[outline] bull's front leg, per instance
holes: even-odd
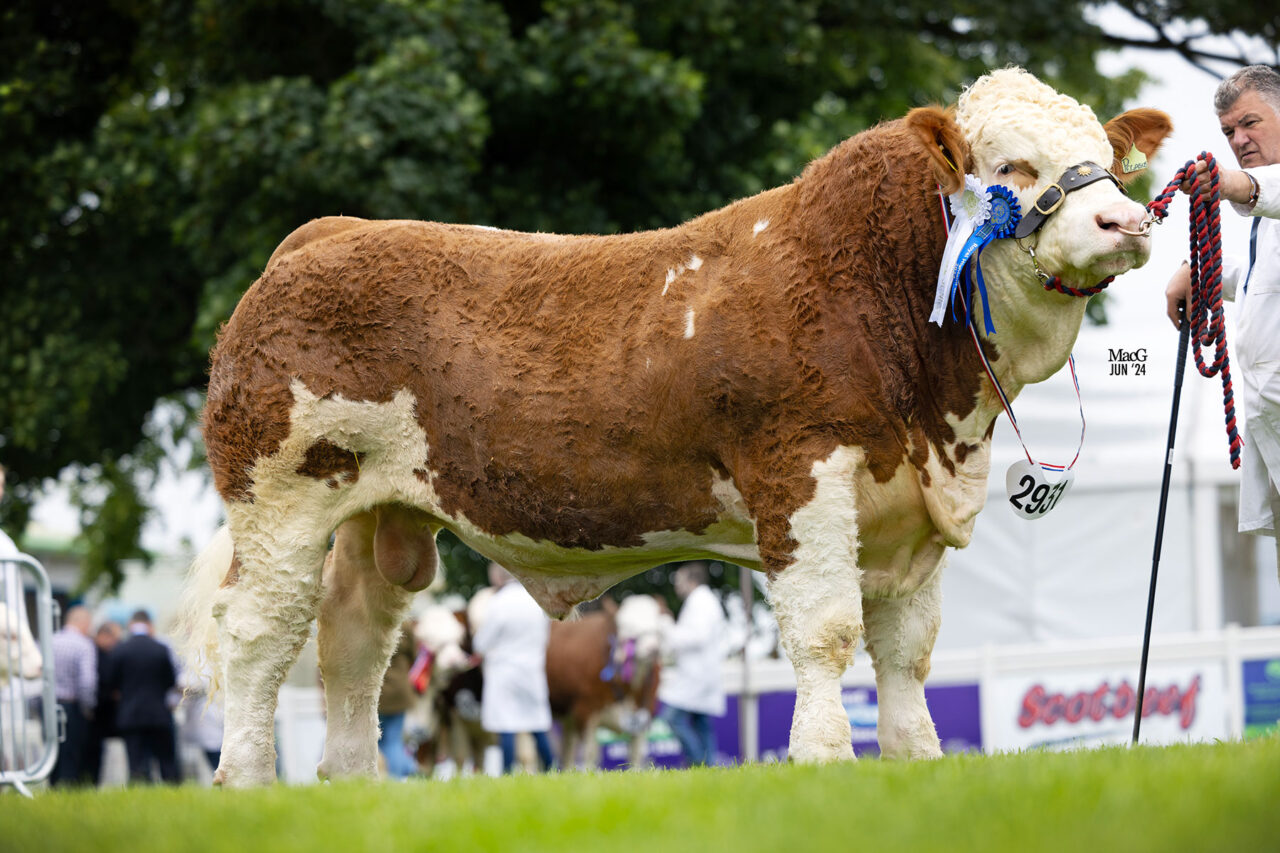
[[[797,681],[797,695],[788,751],[794,761],[811,762],[853,759],[850,722],[841,700],[840,678],[852,661],[863,627],[854,482],[859,453],[841,447],[825,459],[814,462],[810,472],[815,484],[814,497],[788,519],[789,537],[796,545],[782,566],[772,566],[762,552],[770,578],[770,596],[779,626],[781,643],[793,665]]]
[[[899,598],[866,601],[866,647],[872,658],[876,673],[878,712],[877,734],[882,756],[888,758],[919,759],[940,757],[942,753],[936,730],[925,700],[924,683],[930,669],[931,653],[940,627],[940,570],[914,594]]]

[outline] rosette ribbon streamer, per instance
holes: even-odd
[[[1013,236],[1021,216],[1018,202],[1010,190],[1000,185],[988,186],[984,191],[975,176],[966,175],[964,189],[949,197],[954,220],[950,229],[940,268],[933,308],[929,321],[942,326],[947,305],[951,304],[952,316],[956,319],[956,303],[960,303],[966,313],[963,320],[967,325],[969,298],[956,298],[962,283],[969,292],[975,281],[982,304],[986,334],[994,334],[986,288],[980,262],[981,250],[995,240]]]

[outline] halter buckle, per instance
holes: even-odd
[[[1033,209],[1044,217],[1048,216],[1057,210],[1065,200],[1066,192],[1060,184],[1056,182],[1047,186],[1033,204]],[[1041,202],[1048,193],[1055,188],[1058,192],[1058,198],[1046,209],[1041,207]]]

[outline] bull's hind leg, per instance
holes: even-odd
[[[816,487],[813,499],[791,516],[789,535],[796,544],[789,563],[778,570],[766,563],[771,575],[769,590],[780,631],[780,641],[794,667],[797,681],[797,696],[791,731],[789,753],[792,760],[810,762],[853,758],[850,722],[841,700],[840,679],[852,660],[863,626],[862,602],[857,563],[857,525],[853,480],[857,458],[854,452],[842,448],[814,464],[811,471]]]
[[[331,557],[326,561],[318,633],[318,656],[324,684],[327,719],[324,753],[317,771],[322,779],[376,775],[378,730],[377,707],[382,682],[415,590],[424,588],[435,575],[437,557],[431,533],[421,514],[404,507],[384,506],[351,518],[339,527]]]
[[[935,727],[925,701],[924,683],[929,671],[932,650],[940,625],[940,572],[936,572],[926,585],[910,596],[898,599],[868,600],[866,604],[866,646],[875,666],[878,704],[878,739],[882,756],[889,758],[934,758],[942,755]]]
[[[233,518],[232,529],[236,544],[235,561],[216,598],[213,611],[218,627],[218,645],[225,691],[224,743],[214,780],[216,784],[238,787],[270,784],[275,778],[274,720],[279,688],[305,641],[315,614],[325,541],[280,543],[237,530]]]

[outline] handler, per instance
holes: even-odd
[[[1253,217],[1249,261],[1223,255],[1222,296],[1240,303],[1233,355],[1241,370],[1244,417],[1239,508],[1239,532],[1275,537],[1280,501],[1276,483],[1280,476],[1280,224],[1276,221],[1280,216],[1280,73],[1267,65],[1246,66],[1221,82],[1213,103],[1223,132],[1242,170],[1220,169],[1219,192],[1240,215]],[[1173,276],[1166,289],[1168,317],[1178,326],[1178,303],[1189,300],[1190,272],[1185,264]],[[1202,160],[1196,164],[1205,187],[1206,165]],[[1181,190],[1191,193],[1191,181],[1184,181]],[[1276,551],[1280,563],[1280,539]]]
[[[484,682],[481,704],[481,722],[485,730],[498,735],[503,758],[504,773],[510,773],[515,763],[515,736],[519,733],[532,733],[544,771],[554,768],[553,757],[547,734],[552,725],[546,671],[546,653],[550,629],[549,619],[529,593],[498,563],[489,563],[489,581],[496,591],[490,600],[483,622],[473,639],[473,649],[482,657]]]
[[[719,600],[707,585],[708,575],[706,565],[700,561],[684,564],[674,573],[673,582],[677,595],[682,601],[678,619],[672,624],[667,620],[664,643],[674,656],[674,664],[662,670],[658,696],[663,706],[660,713],[679,741],[686,761],[693,767],[716,763],[714,719],[724,715],[726,708],[722,674],[723,640],[726,620]]]

